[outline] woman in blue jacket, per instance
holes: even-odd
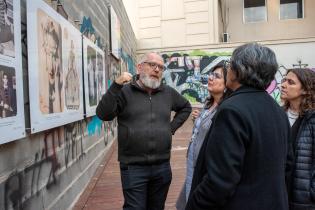
[[[288,191],[289,194],[290,210],[304,210],[315,209],[315,72],[309,69],[289,69],[281,84],[281,98],[284,103],[284,107],[287,113],[291,128],[291,140],[294,157]]]

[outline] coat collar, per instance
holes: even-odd
[[[243,85],[234,91],[232,93],[228,98],[233,97],[233,96],[245,93],[249,93],[262,92],[267,92],[264,90],[259,89],[244,85]]]

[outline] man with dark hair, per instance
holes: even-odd
[[[186,210],[197,210],[201,209],[214,210],[288,210],[288,204],[285,180],[285,170],[289,137],[289,124],[285,113],[281,108],[268,94],[265,90],[273,79],[278,68],[274,52],[267,47],[254,43],[250,43],[236,48],[232,55],[227,76],[227,87],[234,91],[219,107],[209,132],[205,139],[197,161],[190,194]]]
[[[118,159],[120,162],[121,177],[123,192],[125,200],[123,209],[133,210],[145,209],[156,210],[160,210],[164,209],[164,205],[172,177],[170,165],[170,155],[172,135],[184,122],[190,114],[191,110],[191,106],[189,102],[174,89],[166,85],[161,84],[162,75],[164,70],[164,63],[162,57],[155,53],[148,53],[142,58],[137,66],[139,77],[132,80],[131,74],[127,72],[123,72],[115,81],[111,86],[98,105],[96,111],[97,116],[101,119],[106,121],[113,120],[117,115],[118,123]],[[171,111],[177,112],[171,121]]]

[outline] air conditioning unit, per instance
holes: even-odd
[[[229,42],[229,34],[227,33],[223,33],[223,42],[226,42],[224,43]]]

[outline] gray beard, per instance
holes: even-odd
[[[159,88],[161,83],[161,79],[158,80],[152,79],[146,74],[140,74],[140,80],[143,84],[146,87],[151,89],[155,89]]]

